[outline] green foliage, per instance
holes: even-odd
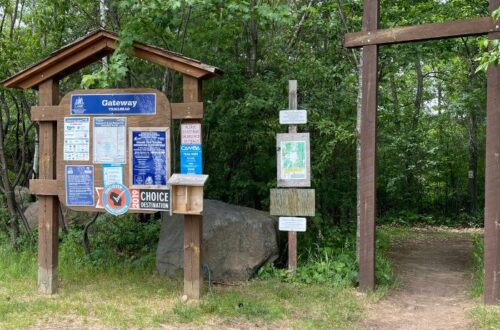
[[[477,329],[484,330],[494,330],[500,328],[500,309],[496,306],[478,306],[473,308],[470,313],[473,318],[477,324]]]
[[[69,275],[78,275],[71,272],[85,268],[93,272],[98,272],[111,268],[122,267],[126,269],[142,269],[146,272],[152,272],[155,268],[155,254],[160,230],[161,220],[157,219],[146,222],[140,222],[135,215],[128,215],[117,218],[109,215],[101,215],[89,231],[91,251],[89,255],[85,255],[82,243],[83,239],[81,227],[71,227],[69,233],[65,235],[60,247],[60,255],[61,273]]]
[[[310,247],[303,249],[300,253],[297,270],[295,275],[289,273],[287,269],[281,269],[269,264],[261,268],[257,274],[257,278],[264,280],[275,278],[288,283],[319,284],[326,284],[335,287],[345,288],[355,286],[358,282],[358,267],[356,259],[356,251],[355,236],[352,230],[342,230],[334,228],[328,230],[320,237],[316,237],[316,242]],[[377,266],[376,273],[377,283],[381,286],[391,286],[394,280],[394,276],[389,262],[386,256],[386,253],[390,245],[390,237],[387,235],[381,235],[377,237]]]
[[[482,296],[484,289],[484,241],[482,235],[474,234],[473,237],[473,283],[471,291],[471,295],[474,297],[478,297]]]
[[[476,72],[486,72],[490,65],[496,66],[500,64],[500,40],[496,39],[490,40],[486,38],[482,38],[478,43],[480,48],[482,52],[481,56],[476,59],[479,63],[479,65],[476,70]],[[492,19],[496,21],[500,20],[500,8],[492,12]]]

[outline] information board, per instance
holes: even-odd
[[[130,141],[131,149],[130,153],[131,161],[131,186],[143,186],[148,187],[157,186],[166,186],[168,178],[169,170],[168,148],[169,142],[169,130],[161,128],[134,128],[130,130]]]
[[[310,150],[309,133],[287,133],[285,134],[277,134],[277,158],[278,162],[277,166],[278,182],[278,187],[310,187]]]
[[[64,117],[64,161],[89,161],[89,153],[90,135],[89,133],[90,117]]]
[[[156,94],[152,93],[132,93],[106,94],[73,94],[71,97],[71,114],[76,115],[152,115],[156,114]]]
[[[94,157],[94,163],[103,163],[126,164],[126,135],[127,119],[124,117],[101,117],[99,118],[94,118],[93,127],[94,139],[93,143]]]
[[[66,197],[66,205],[71,206],[94,206],[94,167],[91,165],[68,165],[65,167]]]

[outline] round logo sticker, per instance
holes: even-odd
[[[130,193],[127,187],[123,185],[118,183],[114,183],[104,187],[103,198],[103,205],[107,212],[116,216],[126,213],[129,209],[131,202],[131,198]]]

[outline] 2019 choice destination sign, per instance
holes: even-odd
[[[152,93],[129,93],[127,94],[75,94],[71,96],[71,114],[74,115],[156,115],[156,94]]]

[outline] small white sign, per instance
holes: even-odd
[[[184,145],[198,145],[202,144],[201,139],[201,124],[200,124],[194,123],[196,124],[182,124],[181,127],[181,144]]]
[[[280,217],[279,220],[279,230],[282,231],[286,231],[305,232],[306,230],[306,218],[298,217]]]
[[[279,118],[280,124],[292,125],[297,124],[306,124],[307,122],[307,111],[305,110],[281,110],[280,113]]]
[[[63,147],[64,151],[63,157],[64,161],[89,161],[89,152],[90,138],[89,133],[90,121],[90,117],[64,117],[64,143]]]

